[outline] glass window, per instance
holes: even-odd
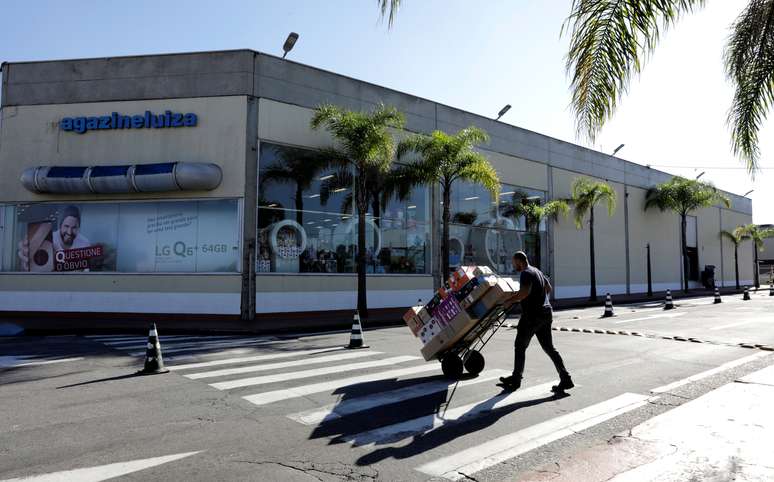
[[[465,182],[456,181],[452,188],[450,239],[450,268],[465,264],[479,264],[488,265],[501,274],[513,274],[511,259],[514,252],[521,250],[526,252],[532,264],[540,268],[546,252],[545,229],[545,222],[541,222],[538,226],[529,226],[525,218],[515,207],[517,204],[545,202],[545,192],[506,184],[501,185],[499,196],[499,204],[495,202],[491,194],[482,187]]]
[[[354,173],[348,166],[333,165],[319,153],[309,150],[261,143],[259,164],[258,253],[256,260],[256,272],[307,273],[356,273],[357,221],[353,199]],[[406,200],[398,200],[392,195],[387,175],[375,173],[369,176],[369,211],[367,215],[367,271],[371,273],[429,273],[429,191],[425,188],[416,189]]]
[[[22,204],[12,207],[15,211],[14,242],[15,250],[6,249],[3,255],[3,270],[38,272],[95,271],[152,273],[157,272],[237,272],[239,268],[240,244],[238,200],[208,200],[206,201],[93,203],[48,203]]]

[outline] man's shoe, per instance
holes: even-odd
[[[559,384],[552,387],[552,391],[559,393],[563,392],[574,387],[575,386],[570,376],[565,378],[561,378]]]
[[[504,389],[511,390],[516,390],[520,387],[521,383],[521,379],[513,376],[506,377],[499,377],[500,382],[498,385],[502,386]]]

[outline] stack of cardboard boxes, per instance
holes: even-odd
[[[402,317],[415,336],[419,337],[424,346],[421,350],[424,360],[430,360],[451,347],[465,336],[478,322],[496,308],[503,305],[511,296],[519,290],[519,283],[511,278],[499,277],[487,266],[464,266],[457,269],[426,305],[411,307]]]

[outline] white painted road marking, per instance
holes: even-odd
[[[685,315],[684,311],[677,313],[670,313],[658,315],[652,315],[644,317],[630,319],[624,320],[614,321],[614,324],[619,324],[637,321],[652,320],[662,318],[674,318],[679,317]]]
[[[256,405],[264,405],[279,401],[306,396],[312,394],[330,391],[334,391],[354,385],[384,380],[431,371],[436,371],[440,368],[435,364],[425,364],[417,366],[401,369],[391,370],[367,375],[363,375],[331,381],[305,385],[293,388],[284,389],[244,396],[244,399]]]
[[[328,353],[347,350],[347,347],[333,347],[331,348],[325,348],[309,350],[302,350],[279,353],[267,355],[258,355],[252,356],[231,358],[204,362],[166,366],[171,370],[183,370],[243,363],[269,360],[287,358],[299,357],[322,353]]]
[[[585,408],[529,427],[423,465],[415,469],[429,475],[454,480],[458,480],[522,454],[640,407],[648,402],[649,396],[630,393],[625,393],[614,398]]]
[[[511,392],[501,393],[488,399],[447,410],[441,414],[430,414],[409,420],[363,432],[342,437],[343,440],[351,443],[355,446],[390,443],[411,436],[425,433],[440,426],[465,420],[505,407],[519,403],[533,400],[541,396],[552,397],[551,387],[556,384],[558,380]]]
[[[9,356],[0,356],[0,367],[9,367],[13,368],[18,367],[43,365],[54,364],[75,361],[84,360],[84,357],[54,358],[37,358],[37,356],[31,355],[19,355],[17,356],[11,355]]]
[[[692,382],[700,380],[721,372],[764,357],[771,355],[771,352],[760,352],[752,355],[725,363],[717,367],[697,374],[674,382],[651,390],[652,393],[664,393]]]
[[[213,377],[272,370],[277,369],[339,361],[371,356],[382,354],[382,352],[366,350],[360,350],[356,351],[350,351],[340,354],[283,362],[258,365],[254,365],[243,367],[215,370],[184,375],[186,378],[193,379],[211,378]]]
[[[288,415],[290,419],[306,425],[313,425],[338,419],[348,415],[365,411],[381,406],[417,398],[446,390],[455,385],[455,380],[435,380],[428,382],[422,383],[384,392],[365,395],[357,398],[345,399],[338,403]],[[475,378],[460,381],[456,388],[460,388],[493,380],[510,373],[506,370],[494,369],[483,372]]]
[[[283,341],[269,340],[254,340],[250,341],[236,341],[222,342],[200,343],[188,344],[185,346],[175,346],[168,348],[164,348],[162,345],[162,353],[173,353],[202,350],[210,350],[216,348],[241,347],[250,346],[261,346],[271,344],[291,343],[292,340]],[[145,356],[146,351],[128,352],[129,356]]]
[[[733,323],[712,327],[709,329],[713,331],[744,325],[753,323],[764,322],[774,323],[774,320],[768,319],[762,319],[752,319]]]
[[[399,356],[375,361],[327,367],[316,369],[272,375],[233,380],[229,381],[210,384],[211,387],[222,390],[280,382],[313,377],[344,372],[390,365],[419,359],[419,357],[413,356]]]
[[[86,468],[70,470],[19,478],[7,479],[0,482],[69,482],[73,481],[84,482],[99,482],[154,467],[191,456],[201,452],[189,452],[159,457],[145,459],[111,464]]]

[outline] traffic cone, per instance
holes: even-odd
[[[749,288],[746,286],[744,290],[743,300],[745,301],[749,301],[750,299]]]
[[[607,292],[605,304],[605,309],[603,314],[602,317],[612,317],[614,316],[613,307],[611,297],[612,296],[608,293]]]
[[[719,290],[716,286],[714,296],[714,304],[717,304],[722,303],[721,297],[719,291]]]
[[[144,365],[144,367],[138,374],[148,375],[149,374],[160,374],[170,372],[164,366],[162,355],[161,348],[155,323],[153,323],[150,328]]]
[[[774,296],[774,283],[770,284],[770,289],[769,296]]]
[[[667,289],[665,302],[664,309],[665,310],[669,310],[674,309],[673,298],[672,300],[671,290]]]
[[[360,320],[359,313],[355,312],[351,333],[350,343],[346,348],[350,349],[367,348],[369,347],[364,344],[364,340],[362,328]]]

